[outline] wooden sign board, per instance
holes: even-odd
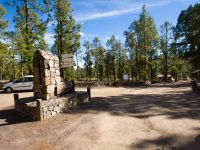
[[[75,62],[71,62],[73,63],[69,63],[61,64],[61,68],[64,68],[76,66]]]
[[[76,66],[74,59],[72,54],[62,54],[61,57],[61,68],[65,68],[69,67]]]
[[[72,58],[68,59],[62,59],[63,64],[64,63],[67,62],[73,62],[75,60]]]
[[[73,55],[71,54],[62,54],[61,57],[62,60],[67,59],[73,59]]]

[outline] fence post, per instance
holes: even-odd
[[[16,108],[17,102],[19,99],[19,94],[14,94],[14,99],[15,111],[17,107]]]
[[[191,83],[192,89],[195,93],[197,90],[197,85],[196,81],[192,80]]]
[[[87,90],[87,91],[89,98],[90,101],[91,97],[91,89],[88,85]]]
[[[76,81],[72,80],[73,87],[72,88],[72,92],[75,92],[75,82]]]
[[[42,121],[43,120],[42,107],[42,100],[41,99],[37,99],[37,117],[38,121]]]

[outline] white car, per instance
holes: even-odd
[[[31,90],[33,90],[33,75],[27,75],[29,76],[24,76],[15,81],[11,82],[8,83],[3,86],[4,91],[8,93],[15,91]]]

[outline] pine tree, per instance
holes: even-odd
[[[92,75],[92,66],[93,64],[91,56],[91,43],[90,45],[89,41],[85,40],[83,44],[83,45],[85,48],[85,57],[83,58],[85,62],[84,66],[85,66],[86,71],[86,75],[87,79],[90,79],[91,81]]]
[[[115,82],[116,80],[116,56],[117,52],[116,54],[117,49],[117,45],[119,41],[117,39],[113,34],[110,39],[107,40],[108,51],[107,49],[108,52],[109,50],[108,54],[109,52],[110,61],[109,65],[110,65],[112,69],[111,68],[112,73],[112,77]]]
[[[125,31],[126,41],[126,46],[128,49],[130,53],[131,63],[132,80],[134,75],[135,73],[136,81],[137,80],[145,81],[148,79],[153,80],[153,67],[154,56],[155,58],[158,42],[158,33],[153,19],[148,13],[146,9],[145,5],[143,5],[142,10],[141,14],[140,12],[139,20],[135,21],[130,25],[129,30],[130,31]],[[134,69],[133,65],[136,65],[136,74],[135,72],[134,74]]]
[[[44,3],[41,3],[36,0],[13,0],[13,3],[7,3],[8,5],[17,7],[16,8],[16,14],[14,17],[15,26],[17,34],[17,48],[21,57],[21,68],[22,76],[24,72],[27,73],[32,74],[32,65],[33,53],[37,50],[43,50],[47,49],[47,45],[44,39],[44,36],[46,29],[48,21],[48,17],[44,17],[42,18],[47,18],[47,20],[42,20],[39,16],[39,15],[44,14],[48,14],[49,9],[49,5],[48,0],[45,0]]]
[[[141,71],[142,80],[152,79],[151,74],[152,76],[151,70],[152,72],[151,66],[148,65],[151,63],[151,62],[156,52],[156,47],[158,43],[158,32],[157,32],[155,24],[152,17],[150,16],[149,15],[146,9],[146,7],[147,6],[143,5],[139,20],[138,21],[138,26],[137,26],[139,29],[138,37],[139,48],[141,52],[141,55],[140,62],[142,65]]]
[[[161,35],[162,33],[160,42],[162,53],[163,53],[164,69],[164,78],[165,82],[167,82],[168,72],[169,57],[170,49],[170,42],[172,30],[172,27],[171,22],[170,24],[167,20],[161,27]]]
[[[0,80],[6,79],[6,75],[5,77],[6,73],[8,77],[7,70],[8,69],[5,69],[10,59],[10,55],[8,50],[8,46],[4,43],[0,41]],[[0,39],[4,41],[5,37],[5,30],[8,25],[8,21],[4,21],[2,18],[6,13],[5,7],[4,9],[3,7],[0,3]]]
[[[78,50],[80,46],[80,24],[76,24],[72,14],[71,4],[70,4],[69,0],[55,0],[54,13],[54,19],[57,24],[56,23],[55,34],[55,45],[59,59],[61,60],[61,55],[64,54],[75,54]],[[61,76],[64,77],[64,71],[65,70],[61,69]],[[65,71],[69,73],[69,69],[68,69]]]
[[[113,76],[112,71],[113,68],[112,63],[112,56],[110,51],[106,51],[105,62],[105,75],[107,80],[110,81],[112,80],[112,74]]]
[[[200,37],[200,25],[199,27],[200,21],[200,4],[198,3],[193,6],[189,6],[188,9],[181,11],[181,12],[178,18],[178,22],[176,26],[176,29],[178,33],[178,41],[179,41],[177,46],[181,49],[181,53],[184,54],[185,60],[189,62],[191,66],[191,72],[193,72],[193,77],[200,81]]]
[[[5,32],[5,29],[8,25],[8,21],[3,21],[2,18],[6,13],[6,11],[4,7],[0,4],[0,38],[1,40]]]
[[[123,80],[123,74],[126,73],[126,53],[124,48],[123,47],[122,43],[119,41],[117,44],[116,49],[117,47],[117,55],[116,59],[117,65],[117,75],[118,79]]]
[[[101,43],[100,39],[97,37],[95,37],[92,42],[92,52],[94,64],[95,65],[96,75],[97,79],[103,80],[104,72],[105,65],[104,62],[105,56],[105,52],[104,48]]]
[[[125,31],[124,34],[126,39],[125,44],[127,52],[128,50],[129,58],[129,67],[131,71],[131,76],[132,80],[135,78],[137,82],[140,76],[140,70],[139,59],[140,55],[139,51],[138,34],[138,23],[139,22],[135,21],[130,25],[129,30],[130,31]]]

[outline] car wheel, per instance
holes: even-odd
[[[11,93],[13,91],[12,88],[9,87],[5,89],[6,94],[7,93]]]

